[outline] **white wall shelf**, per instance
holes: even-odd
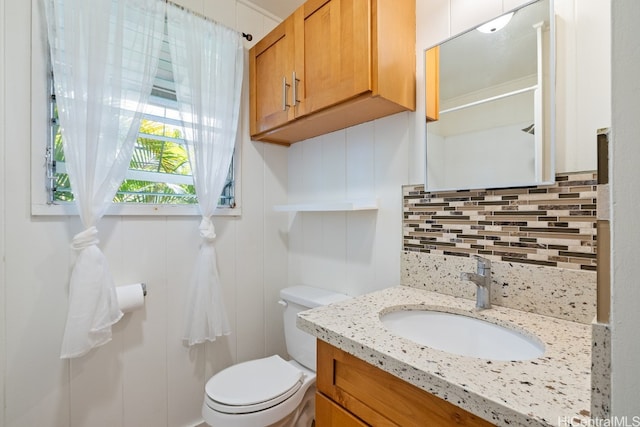
[[[378,210],[378,203],[376,198],[370,198],[368,199],[336,200],[334,201],[322,201],[311,203],[276,205],[273,208],[274,211],[283,212],[317,212],[340,211]]]

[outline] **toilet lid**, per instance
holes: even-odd
[[[245,413],[264,409],[276,405],[285,400],[296,392],[302,384],[304,375],[302,371],[276,355],[270,357],[241,363],[225,369],[212,377],[207,383],[205,389],[209,404],[212,408],[221,412],[234,413]]]

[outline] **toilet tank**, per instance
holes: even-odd
[[[309,369],[316,371],[316,337],[304,332],[296,327],[296,322],[297,314],[302,311],[351,298],[347,295],[323,289],[306,286],[295,286],[281,289],[280,298],[285,302],[284,319],[284,329],[287,351],[291,358]]]

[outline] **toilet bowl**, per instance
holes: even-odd
[[[208,381],[205,388],[206,392],[203,413],[206,422],[212,426],[254,427],[277,426],[310,426],[313,419],[313,404],[307,401],[315,395],[315,373],[294,361],[286,361],[278,355],[234,365],[220,372]],[[300,405],[306,400],[305,405]],[[308,421],[304,421],[305,416]]]
[[[213,427],[311,427],[314,419],[316,382],[315,337],[295,328],[295,320],[298,312],[311,308],[350,298],[345,295],[306,286],[297,286],[283,289],[280,294],[282,299],[280,303],[285,306],[284,320],[285,324],[285,339],[288,352],[293,359],[287,361],[277,355],[240,363],[224,369],[209,379],[205,387],[205,396],[202,408],[202,414],[206,423]]]

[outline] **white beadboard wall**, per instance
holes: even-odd
[[[5,343],[6,323],[4,314],[5,310],[5,242],[5,174],[0,171],[0,402],[5,402],[5,392],[6,360]],[[4,165],[4,158],[6,135],[6,129],[5,110],[6,106],[5,85],[5,6],[4,1],[0,5],[0,21],[2,24],[0,27],[0,165]],[[4,404],[0,406],[0,423],[3,423],[5,411]]]
[[[640,413],[640,403],[637,385],[640,381],[640,344],[638,338],[640,288],[638,281],[637,265],[640,254],[638,239],[637,210],[639,201],[637,185],[640,175],[638,164],[640,149],[638,142],[640,127],[638,120],[640,113],[640,84],[638,77],[640,70],[640,51],[638,47],[638,32],[637,23],[640,19],[640,3],[632,0],[615,0],[612,5],[612,21],[613,125],[612,130],[613,140],[610,146],[611,208],[612,254],[611,267],[612,293],[611,322],[611,415],[620,420],[624,416],[637,421]]]
[[[100,225],[101,245],[107,255],[118,285],[144,280],[150,286],[145,310],[130,314],[114,328],[114,340],[86,357],[69,362],[59,360],[59,348],[66,315],[68,278],[73,255],[67,243],[81,228],[77,217],[30,217],[30,175],[31,155],[29,130],[37,125],[31,121],[31,1],[8,0],[0,4],[0,165],[0,246],[3,258],[0,266],[0,362],[3,366],[0,378],[0,425],[8,427],[38,426],[183,427],[199,424],[204,381],[214,372],[234,362],[284,351],[278,290],[286,284],[305,283],[356,295],[399,283],[401,236],[401,185],[424,181],[424,69],[422,50],[523,2],[514,0],[434,0],[418,1],[417,64],[417,113],[403,113],[285,147],[249,141],[245,116],[242,174],[242,217],[215,218],[218,235],[218,258],[234,335],[190,350],[179,342],[183,292],[193,255],[197,252],[199,218],[190,217],[108,217]],[[593,28],[608,28],[610,0],[557,0],[558,28],[563,40],[559,50],[559,170],[571,171],[595,168],[591,145],[595,129],[610,124],[608,33]],[[184,0],[183,5],[254,36],[254,43],[276,25],[277,19],[251,6],[246,0]],[[379,211],[286,214],[272,211],[272,205],[359,196],[379,198]]]
[[[299,203],[338,200],[349,198],[378,197],[379,210],[344,212],[302,212],[290,214],[289,245],[289,285],[304,284],[357,295],[399,283],[401,240],[400,231],[402,198],[399,189],[408,179],[407,161],[409,144],[413,140],[412,113],[400,113],[395,115],[294,144],[289,149],[289,203]]]
[[[248,96],[245,92],[242,156],[242,217],[215,217],[219,267],[233,334],[214,343],[188,348],[180,341],[185,287],[199,243],[199,217],[106,217],[99,225],[101,246],[109,261],[117,285],[145,281],[149,289],[144,309],[126,315],[114,328],[113,340],[81,359],[59,360],[60,344],[66,317],[68,281],[74,254],[69,248],[70,238],[82,229],[78,217],[31,217],[30,177],[31,151],[29,130],[40,126],[31,116],[31,38],[32,6],[32,1],[8,0],[0,6],[1,29],[0,38],[1,115],[0,234],[3,261],[0,265],[0,359],[2,363],[0,425],[7,427],[85,427],[183,427],[199,424],[205,381],[216,371],[233,363],[276,353],[285,355],[278,291],[287,284],[287,247],[282,238],[287,228],[287,218],[273,213],[270,206],[286,201],[287,173],[287,151],[284,147],[251,142],[248,135]],[[277,19],[241,0],[183,1],[185,6],[239,30],[253,33],[255,42],[277,24]],[[39,0],[33,0],[33,8],[40,8]]]

